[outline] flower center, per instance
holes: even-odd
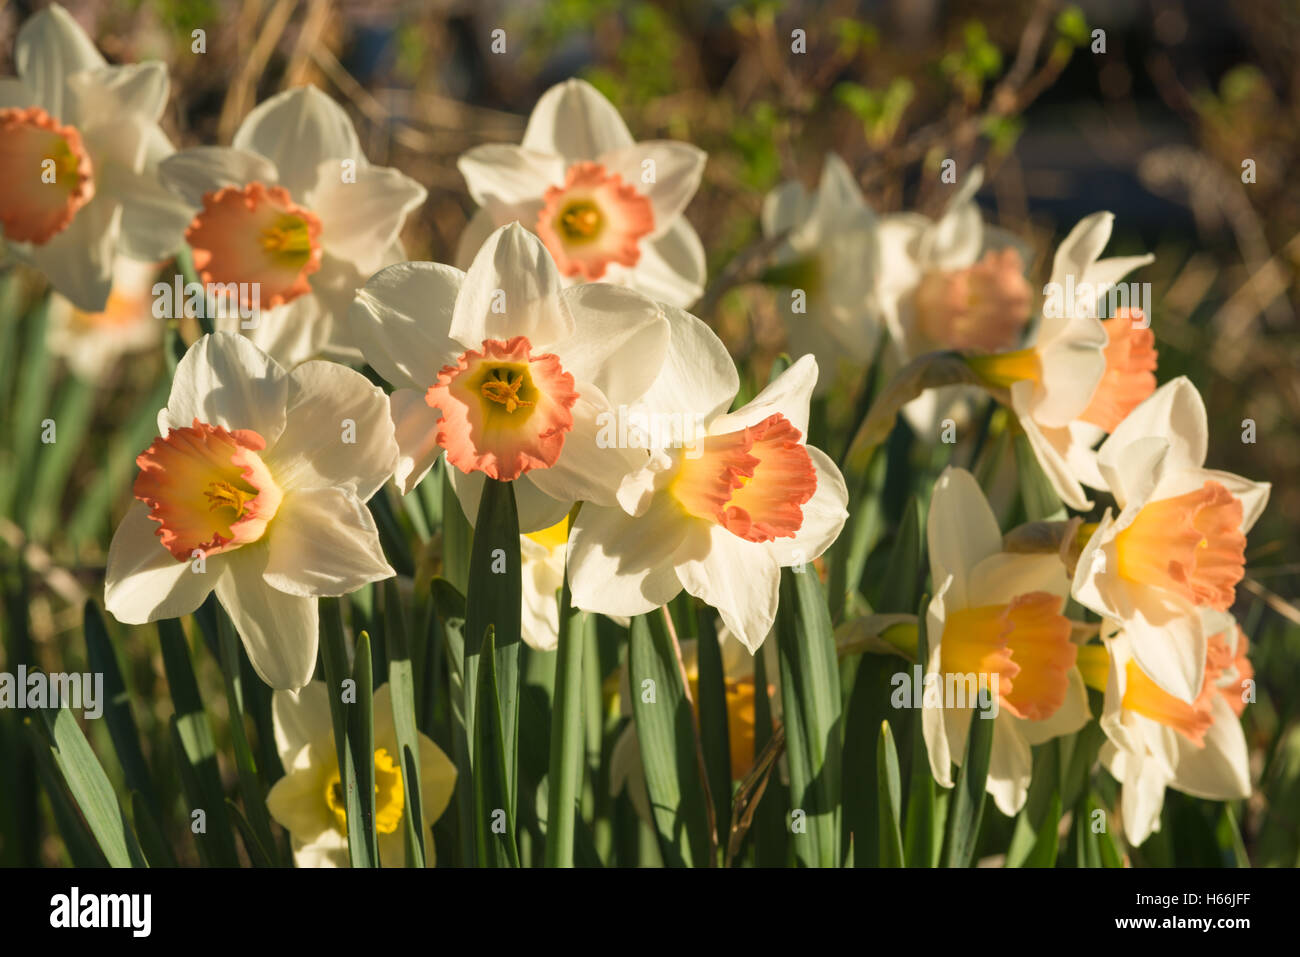
[[[794,536],[803,523],[802,507],[816,491],[816,473],[806,448],[800,443],[801,434],[783,415],[773,414],[759,423],[736,432],[706,437],[700,444],[698,456],[685,458],[668,489],[689,515],[715,522],[745,540],[759,542]]]
[[[186,239],[193,251],[194,264],[205,284],[216,284],[213,294],[238,303],[245,308],[269,308],[287,303],[312,290],[308,278],[321,267],[321,222],[313,213],[293,203],[286,188],[254,182],[241,188],[227,187],[205,194],[202,208],[186,230]]]
[[[1242,532],[1243,504],[1217,481],[1209,480],[1198,490],[1146,504],[1131,523],[1115,537],[1119,574],[1128,580],[1172,591],[1196,605],[1225,610],[1234,602],[1236,585],[1244,576],[1244,553],[1246,538]]]
[[[1015,344],[1030,315],[1031,290],[1023,275],[1023,263],[1019,254],[1011,247],[998,251],[990,251],[976,264],[965,269],[950,271],[930,271],[923,276],[916,292],[917,321],[923,334],[932,341],[950,349],[989,352],[1004,350]]]
[[[543,195],[543,206],[538,215],[536,230],[563,275],[590,281],[602,278],[611,264],[633,267],[640,259],[640,240],[654,231],[654,214],[649,200],[632,185],[623,181],[620,175],[607,171],[600,163],[580,162],[568,167],[563,185],[549,187]]]
[[[507,340],[485,340],[481,350],[468,350],[455,365],[444,366],[436,383],[426,391],[426,404],[442,412],[435,441],[447,451],[447,460],[465,473],[478,470],[498,480],[511,480],[533,468],[548,468],[557,461],[567,434],[573,427],[572,407],[577,400],[573,377],[562,369],[558,357],[550,353],[532,355],[528,338],[520,336]]]
[[[405,795],[401,771],[385,748],[379,748],[374,752],[375,792],[375,823],[377,832],[381,834],[391,834],[396,832],[401,823],[405,802]],[[339,833],[346,835],[346,801],[339,772],[336,763],[333,773],[327,781],[324,795],[326,803],[334,817]]]
[[[166,437],[158,437],[136,460],[140,470],[133,487],[135,497],[150,507],[150,517],[160,525],[157,534],[163,546],[181,561],[190,561],[196,551],[205,557],[261,539],[283,496],[258,453],[266,447],[263,438],[253,430],[230,431],[195,420],[190,428],[170,429]]]
[[[96,195],[92,161],[76,127],[59,125],[45,110],[38,107],[0,109],[0,229],[9,241],[44,244],[67,227],[81,208]]]
[[[997,675],[997,690],[1001,704],[1018,717],[1037,721],[1051,716],[1065,700],[1069,669],[1075,665],[1077,648],[1070,640],[1070,623],[1061,613],[1065,598],[1045,592],[1033,592],[1015,597],[1011,602],[950,611],[940,645],[943,675],[971,675],[993,688],[993,675]]]
[[[1142,314],[1140,310],[1121,309],[1112,319],[1102,321],[1108,337],[1104,352],[1106,370],[1089,405],[1079,418],[1112,432],[1133,409],[1153,393],[1156,387],[1155,372],[1158,354],[1154,347],[1154,335],[1150,328],[1141,326]]]

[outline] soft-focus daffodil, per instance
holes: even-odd
[[[138,458],[133,502],[114,535],[108,554],[105,593],[106,607],[120,622],[138,624],[190,614],[213,592],[231,616],[257,673],[274,689],[299,689],[309,682],[317,660],[318,597],[342,595],[395,574],[383,556],[374,521],[365,503],[393,472],[398,455],[386,396],[358,373],[331,362],[307,362],[288,372],[241,336],[219,333],[201,338],[178,363],[167,407],[158,414],[159,435]]]
[[[104,309],[97,312],[86,312],[56,293],[49,303],[47,344],[51,352],[64,357],[75,376],[91,382],[100,381],[124,355],[161,347],[166,321],[154,314],[152,290],[160,265],[118,257],[113,269],[113,285]]]
[[[347,113],[323,92],[309,85],[283,92],[259,105],[244,120],[229,147],[199,147],[178,152],[161,165],[161,178],[196,211],[184,237],[193,251],[194,264],[205,284],[232,285],[217,308],[217,329],[244,333],[269,355],[288,366],[315,357],[359,359],[358,343],[351,337],[345,316],[358,288],[378,269],[406,258],[398,237],[406,216],[425,201],[425,188],[396,169],[369,165]]]
[[[998,695],[997,707],[981,714],[968,699],[959,704],[927,689],[923,697],[922,726],[934,778],[944,787],[953,787],[952,764],[963,764],[971,720],[995,721],[986,789],[1002,812],[1013,817],[1025,803],[1033,769],[1031,746],[1079,730],[1090,718],[1086,689],[1076,663],[1077,648],[1071,639],[1071,622],[1062,614],[1070,586],[1061,563],[1055,555],[1004,552],[996,518],[971,473],[948,467],[936,483],[926,524],[934,595],[927,612],[928,657],[924,673],[939,676],[938,691],[969,675]]]
[[[18,32],[13,55],[19,77],[0,79],[0,237],[10,253],[44,273],[56,291],[85,313],[103,313],[107,305],[118,255],[158,262],[176,250],[176,231],[187,219],[185,208],[156,181],[157,165],[173,148],[157,124],[169,96],[166,66],[159,61],[111,67],[64,8],[54,3],[30,17]]]
[[[1118,506],[1117,517],[1108,509],[1081,553],[1074,573],[1073,596],[1101,616],[1121,622],[1138,664],[1162,689],[1186,702],[1193,701],[1202,689],[1208,644],[1199,609],[1228,610],[1234,601],[1236,585],[1244,575],[1246,535],[1265,507],[1271,485],[1204,468],[1209,432],[1204,403],[1193,384],[1183,376],[1162,386],[1125,418],[1098,451],[1098,467]]]
[[[1125,836],[1131,845],[1141,845],[1158,828],[1167,786],[1202,799],[1223,801],[1247,798],[1251,792],[1247,745],[1239,719],[1247,701],[1254,699],[1249,687],[1254,673],[1246,654],[1248,642],[1230,615],[1210,610],[1202,613],[1202,630],[1209,634],[1202,684],[1190,704],[1166,692],[1143,671],[1134,657],[1127,633],[1109,621],[1103,636],[1110,659],[1101,722],[1107,737],[1099,756],[1103,764],[1122,785],[1121,806]]]
[[[762,213],[762,230],[767,238],[786,234],[773,256],[774,264],[764,279],[789,291],[780,297],[779,309],[786,323],[793,355],[813,354],[821,370],[816,393],[821,394],[846,375],[863,375],[874,354],[881,327],[875,289],[879,281],[880,259],[876,217],[844,161],[833,153],[826,156],[817,188],[810,193],[798,180],[784,183],[765,197]]]
[[[569,520],[567,516],[550,528],[521,535],[522,586],[521,623],[523,641],[538,651],[554,651],[559,641],[559,609],[558,600],[564,580]]]
[[[702,294],[706,263],[699,238],[682,213],[700,183],[706,155],[693,145],[672,141],[635,142],[615,108],[591,84],[572,78],[551,88],[539,99],[529,119],[521,145],[489,144],[469,149],[457,162],[473,198],[482,207],[463,231],[456,263],[465,269],[493,229],[517,220],[541,236],[566,283],[600,281],[630,286],[659,301],[686,307]]]
[[[728,628],[753,652],[762,644],[776,616],[780,567],[808,566],[834,542],[847,518],[847,490],[839,470],[824,453],[805,444],[810,396],[817,378],[817,363],[811,355],[802,357],[743,408],[727,413],[738,390],[738,377],[726,349],[704,323],[679,309],[665,308],[672,330],[669,356],[657,380],[637,408],[650,422],[672,420],[685,425],[681,446],[655,448],[642,468],[628,476],[619,492],[620,508],[586,503],[575,520],[569,543],[569,573],[574,606],[610,615],[629,616],[648,612],[674,598],[683,588],[717,609]]]
[[[547,528],[562,519],[577,500],[613,505],[621,478],[639,464],[637,452],[600,442],[601,425],[616,407],[636,402],[656,378],[668,345],[669,329],[658,305],[634,290],[602,283],[565,288],[546,247],[516,222],[495,231],[482,246],[467,274],[446,265],[416,262],[393,265],[374,276],[357,295],[350,322],[370,364],[393,385],[392,406],[401,456],[395,478],[404,493],[419,483],[443,449],[447,453],[448,473],[467,517],[473,522],[485,477],[513,481],[522,533]]]
[[[1156,386],[1154,337],[1142,312],[1129,308],[1104,321],[1098,318],[1097,301],[1131,271],[1154,260],[1152,255],[1098,259],[1110,237],[1114,216],[1100,211],[1080,221],[1057,250],[1048,289],[1064,302],[1064,290],[1068,290],[1074,303],[1055,304],[1050,295],[1032,343],[1019,351],[970,358],[969,363],[991,384],[1009,389],[1012,406],[1042,469],[1064,503],[1077,511],[1092,508],[1082,485],[1106,489],[1097,468],[1093,448],[1106,433],[1113,431],[1129,412],[1152,393]],[[1086,297],[1074,300],[1074,290],[1086,290]]]
[[[271,699],[276,748],[286,773],[270,790],[266,803],[273,818],[290,833],[295,862],[298,867],[348,867],[346,806],[334,739],[327,685],[313,681],[298,692],[277,691]],[[397,867],[405,865],[404,816],[408,811],[389,686],[384,684],[373,695],[376,797],[374,811],[380,858],[384,866]],[[436,858],[432,834],[427,831],[444,812],[454,792],[457,774],[454,764],[430,738],[419,732],[419,772],[426,865],[433,866]]]

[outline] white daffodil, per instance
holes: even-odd
[[[756,758],[756,731],[754,658],[725,626],[717,633],[722,662],[729,749],[731,781],[742,781],[749,772]],[[639,817],[650,827],[654,827],[646,785],[639,742],[634,721],[629,721],[611,751],[609,779],[611,797],[626,791]],[[692,703],[699,701],[698,641],[689,639],[679,642]],[[620,672],[620,712],[625,717],[632,717],[631,690],[625,665]],[[778,667],[775,645],[768,642],[760,653],[764,654],[768,675],[775,674]],[[774,683],[767,690],[774,717],[781,712],[777,687]]]
[[[44,273],[56,291],[87,314],[105,311],[112,285],[114,261],[120,255],[147,261],[160,261],[175,251],[171,240],[187,218],[185,208],[156,181],[157,165],[173,148],[157,124],[169,96],[166,66],[159,61],[111,67],[64,8],[54,3],[30,17],[19,30],[13,51],[18,78],[0,78],[0,236],[9,253]]]
[[[602,283],[565,288],[545,245],[515,222],[495,231],[482,246],[467,274],[446,265],[422,262],[396,264],[375,275],[357,295],[349,318],[368,361],[393,386],[392,407],[401,457],[394,477],[404,493],[416,486],[445,448],[450,477],[466,515],[474,522],[485,476],[513,483],[522,533],[548,528],[562,519],[577,500],[613,505],[621,478],[639,464],[637,452],[603,441],[600,433],[617,408],[636,402],[656,378],[668,346],[669,328],[658,305],[634,290]]]
[[[348,867],[346,807],[334,738],[327,685],[315,680],[297,692],[278,691],[273,695],[272,710],[276,748],[286,772],[267,795],[267,806],[273,818],[290,833],[295,862],[298,867]],[[401,755],[396,735],[389,685],[382,685],[373,695],[376,794],[374,812],[380,859],[384,866],[404,867],[406,859],[403,831],[406,802]],[[427,867],[435,864],[436,854],[430,828],[447,807],[454,793],[457,775],[455,765],[431,739],[418,731],[421,808]]]
[[[406,258],[398,237],[406,217],[425,200],[425,188],[396,169],[369,165],[347,113],[315,86],[288,90],[260,104],[244,120],[229,147],[199,147],[178,152],[161,165],[162,180],[197,211],[184,234],[221,331],[239,331],[278,361],[290,366],[317,356],[353,360],[360,355],[346,322],[347,311],[359,287],[378,269]]]
[[[1199,609],[1228,610],[1234,602],[1236,585],[1244,575],[1246,534],[1264,509],[1271,487],[1225,472],[1204,469],[1209,431],[1204,404],[1194,385],[1183,376],[1162,386],[1125,418],[1098,451],[1098,467],[1120,510],[1117,517],[1108,509],[1081,553],[1074,573],[1073,596],[1101,616],[1121,622],[1139,666],[1163,689],[1186,702],[1193,701],[1202,688],[1208,646]]]
[[[970,365],[990,384],[1009,389],[1011,404],[1042,469],[1064,504],[1081,511],[1093,507],[1082,486],[1106,489],[1092,451],[1099,440],[1155,390],[1157,353],[1149,323],[1139,308],[1121,308],[1107,320],[1098,319],[1098,302],[1129,272],[1154,260],[1152,255],[1098,259],[1110,237],[1114,215],[1100,211],[1078,222],[1056,252],[1040,323],[1030,345],[1014,352],[969,357]]]
[[[761,219],[763,234],[769,238],[784,235],[765,280],[789,291],[780,302],[794,355],[813,354],[821,371],[816,392],[822,394],[844,375],[863,375],[875,352],[880,327],[876,289],[881,269],[876,217],[843,159],[827,153],[817,188],[810,193],[797,180],[784,183],[765,197]]]
[[[933,776],[942,786],[953,787],[952,764],[963,764],[971,720],[995,721],[986,789],[1003,813],[1013,817],[1024,804],[1033,770],[1031,746],[1079,730],[1089,719],[1086,689],[1076,663],[1077,648],[1071,640],[1071,622],[1062,614],[1070,584],[1056,555],[1004,552],[996,518],[972,474],[948,467],[936,483],[926,524],[934,594],[927,612],[928,658],[924,672],[939,678],[923,695],[922,725]],[[976,691],[986,692],[986,700],[977,702]]]
[[[159,435],[139,457],[133,502],[112,539],[107,562],[105,597],[107,609],[122,623],[139,624],[192,613],[212,591],[232,618],[257,673],[274,689],[299,689],[309,682],[317,661],[318,597],[342,595],[395,574],[383,556],[375,523],[364,504],[391,474],[398,458],[386,396],[358,373],[332,362],[307,362],[288,372],[242,336],[220,333],[201,338],[178,363],[168,403],[158,416]]]
[[[1100,722],[1108,738],[1100,753],[1101,762],[1121,784],[1121,809],[1125,835],[1130,845],[1140,845],[1159,827],[1165,789],[1171,787],[1198,798],[1223,801],[1247,798],[1251,792],[1247,745],[1239,719],[1247,702],[1253,699],[1253,670],[1246,655],[1248,642],[1230,615],[1212,611],[1202,613],[1204,631],[1209,633],[1203,683],[1190,704],[1164,691],[1136,662],[1128,634],[1109,621],[1104,636],[1109,658],[1104,710]]]
[[[56,292],[49,302],[47,344],[51,352],[64,358],[75,375],[90,382],[100,381],[125,354],[159,348],[163,340],[165,320],[155,315],[152,290],[160,265],[118,257],[113,269],[113,285],[104,309],[97,312],[83,311]]]
[[[702,244],[682,213],[699,186],[706,155],[690,144],[666,140],[635,142],[615,108],[590,84],[573,78],[549,89],[536,103],[520,145],[488,144],[469,149],[457,162],[472,197],[481,207],[464,230],[458,247],[457,264],[465,269],[493,229],[517,220],[541,237],[566,283],[600,281],[630,286],[658,301],[686,307],[704,291],[705,259]]]
[[[931,351],[948,350],[983,353],[1003,351],[1016,346],[1030,317],[1032,291],[1023,273],[1027,266],[1018,240],[1009,233],[985,225],[974,196],[984,181],[982,167],[975,167],[951,198],[942,216],[936,222],[918,213],[899,213],[882,217],[877,230],[881,259],[878,295],[883,316],[899,365]],[[921,436],[935,434],[935,424],[971,390],[958,385],[929,390],[903,408],[905,416]]]
[[[609,615],[630,616],[649,612],[686,590],[718,610],[726,626],[753,652],[764,641],[777,612],[780,567],[809,565],[835,540],[847,518],[844,477],[826,454],[805,444],[810,396],[818,375],[815,358],[805,355],[741,409],[727,413],[738,390],[738,375],[724,346],[703,322],[674,307],[665,307],[672,331],[669,355],[657,380],[628,418],[648,429],[653,455],[619,489],[620,508],[587,502],[576,517],[569,541],[569,574],[574,606]],[[655,434],[681,437],[677,445],[652,441]]]

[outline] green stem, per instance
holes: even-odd
[[[584,741],[582,722],[582,673],[585,615],[572,608],[569,584],[566,576],[561,593],[559,635],[556,665],[549,771],[548,821],[545,860],[549,867],[573,867],[575,816],[582,776]]]

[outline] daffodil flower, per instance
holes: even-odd
[[[309,682],[317,660],[318,596],[339,596],[395,574],[383,556],[375,523],[364,504],[392,473],[398,456],[386,396],[357,372],[331,362],[307,362],[288,372],[241,336],[219,332],[199,339],[178,364],[167,406],[158,415],[159,436],[136,458],[140,470],[133,487],[135,498],[112,539],[107,562],[105,597],[107,609],[122,623],[138,624],[190,614],[213,592],[234,621],[256,672],[274,689],[299,689]]]
[[[481,206],[462,234],[456,263],[465,269],[493,229],[517,220],[540,235],[566,283],[601,281],[630,286],[658,301],[686,307],[702,294],[706,263],[699,238],[682,214],[700,183],[706,154],[692,145],[673,141],[635,142],[615,108],[589,83],[574,78],[550,88],[538,101],[530,117],[520,145],[488,144],[469,149],[457,162],[474,200]]]
[[[298,867],[343,867],[349,864],[345,797],[337,758],[327,686],[318,680],[297,691],[276,691],[272,698],[272,712],[276,749],[286,772],[267,795],[267,806],[273,818],[290,833],[295,863]],[[394,722],[389,685],[376,689],[373,698],[376,791],[374,811],[380,858],[385,867],[405,866],[404,818],[407,812],[402,763]],[[457,775],[455,766],[433,740],[418,731],[421,809],[427,865],[432,867],[437,859],[432,836],[428,830],[443,813],[453,796]]]
[[[1200,609],[1228,610],[1234,601],[1236,585],[1244,575],[1246,535],[1264,509],[1271,487],[1226,472],[1204,469],[1209,438],[1205,406],[1194,385],[1183,376],[1163,385],[1125,418],[1098,451],[1098,467],[1120,510],[1117,516],[1108,508],[1082,550],[1074,575],[1073,597],[1103,617],[1121,622],[1138,664],[1163,690],[1189,703],[1202,689],[1207,648]]]
[[[586,502],[576,517],[569,541],[569,574],[574,606],[609,615],[630,616],[650,612],[685,590],[717,609],[728,628],[753,652],[762,644],[776,616],[780,567],[795,567],[815,575],[810,565],[835,540],[847,518],[847,491],[839,470],[824,452],[805,445],[810,397],[817,378],[816,360],[803,356],[742,409],[727,413],[738,390],[738,377],[726,349],[704,323],[677,308],[664,309],[673,329],[669,356],[660,375],[637,409],[651,421],[673,420],[685,424],[682,444],[656,447],[643,466],[623,481],[617,508]]]
[[[1007,232],[985,225],[974,196],[983,182],[983,167],[975,167],[953,195],[938,221],[916,213],[899,213],[882,217],[878,229],[881,254],[879,301],[897,362],[903,364],[928,352],[949,350],[989,353],[1007,350],[1018,343],[1031,314],[1032,291],[1023,275],[1026,265],[1017,239]],[[921,435],[933,434],[940,418],[950,412],[971,390],[960,385],[929,390],[905,406],[903,413]]]
[[[392,406],[401,457],[394,477],[404,493],[419,483],[443,449],[452,468],[447,471],[467,516],[473,520],[485,478],[514,482],[521,532],[548,528],[562,519],[577,500],[613,505],[621,479],[639,463],[637,452],[601,441],[602,428],[617,407],[635,402],[655,380],[668,345],[669,329],[658,305],[636,291],[602,283],[565,288],[547,249],[537,237],[516,223],[497,229],[481,247],[467,274],[446,265],[416,262],[393,265],[374,276],[359,293],[349,317],[369,363],[394,386]]]
[[[1169,694],[1144,672],[1133,655],[1128,632],[1109,621],[1102,639],[1109,658],[1105,688],[1105,704],[1100,723],[1107,737],[1099,756],[1103,764],[1121,785],[1121,809],[1125,836],[1131,845],[1141,845],[1153,831],[1159,830],[1165,790],[1170,787],[1198,798],[1220,801],[1243,799],[1251,794],[1247,745],[1239,719],[1250,694],[1248,688],[1254,673],[1246,654],[1249,642],[1229,614],[1211,611],[1202,613],[1204,631],[1208,633],[1202,683],[1191,703]]]
[[[89,382],[99,382],[124,355],[161,347],[166,321],[155,315],[152,290],[160,265],[118,257],[113,268],[113,285],[104,309],[88,313],[56,293],[49,303],[47,344],[51,352],[64,358],[75,375]]]
[[[183,236],[192,250],[195,268],[211,290],[218,331],[241,331],[276,360],[290,366],[317,356],[353,361],[361,356],[345,319],[357,288],[378,269],[406,258],[398,237],[405,218],[425,200],[425,188],[395,169],[369,165],[347,113],[315,86],[288,90],[260,104],[243,120],[230,147],[199,147],[178,152],[161,165],[161,179],[190,205],[194,216]]]
[[[111,67],[64,8],[53,4],[30,17],[19,30],[13,53],[19,77],[0,79],[0,234],[10,254],[43,272],[55,290],[85,314],[105,311],[119,254],[146,261],[161,261],[174,251],[174,229],[185,220],[185,209],[156,180],[157,165],[173,148],[157,124],[169,96],[166,66],[159,61]]]
[[[821,370],[816,393],[825,393],[840,377],[853,372],[861,374],[874,355],[880,326],[876,290],[881,266],[876,218],[845,162],[833,153],[826,156],[817,188],[810,193],[797,180],[784,183],[765,197],[761,219],[763,234],[769,238],[785,235],[773,256],[773,263],[764,280],[790,291],[780,304],[794,355],[814,354]]]
[[[1097,443],[1156,389],[1154,336],[1140,309],[1122,309],[1106,321],[1097,318],[1098,300],[1132,270],[1153,261],[1152,255],[1098,259],[1110,237],[1114,216],[1100,211],[1078,222],[1057,250],[1048,287],[1056,298],[1063,298],[1062,290],[1092,290],[1070,307],[1049,299],[1032,342],[1022,350],[968,358],[968,362],[989,384],[1009,390],[1011,404],[1042,469],[1064,504],[1081,511],[1093,507],[1082,485],[1105,490],[1105,482],[1098,471],[1093,450]]]
[[[1086,688],[1076,664],[1077,649],[1071,638],[1072,623],[1062,614],[1070,586],[1062,564],[1055,555],[1004,552],[996,518],[972,474],[948,467],[936,483],[926,524],[934,593],[927,611],[928,656],[924,673],[938,676],[935,695],[928,687],[922,699],[922,727],[933,775],[942,786],[953,787],[952,764],[963,764],[971,720],[995,721],[986,789],[1002,812],[1013,817],[1025,803],[1033,768],[1031,746],[1079,730],[1089,718]],[[968,694],[968,677],[997,697],[996,706],[981,712]],[[961,685],[961,700],[947,695],[947,688]]]
[[[569,521],[567,516],[549,528],[520,536],[522,571],[521,619],[522,638],[532,648],[539,651],[555,651],[559,640],[559,612],[558,599],[564,580]]]

